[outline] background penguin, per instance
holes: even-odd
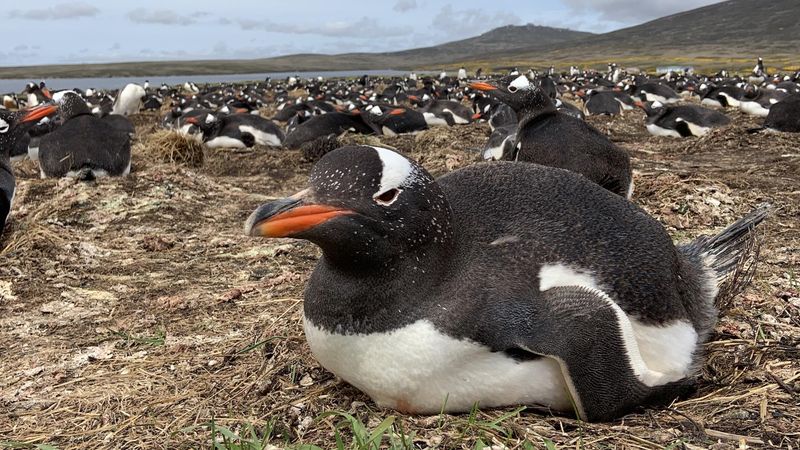
[[[682,97],[670,87],[664,84],[656,82],[646,82],[643,84],[632,84],[626,87],[631,89],[631,97],[638,98],[641,102],[652,101],[658,101],[664,104],[669,104],[678,102]]]
[[[483,408],[536,403],[592,421],[611,420],[650,402],[668,403],[686,392],[701,362],[703,346],[717,321],[714,304],[719,282],[731,275],[750,240],[752,229],[767,216],[768,207],[761,207],[720,233],[676,247],[662,225],[643,210],[571,172],[533,164],[493,163],[472,165],[434,180],[421,166],[388,149],[372,147],[343,147],[325,155],[311,171],[308,190],[257,208],[245,223],[245,232],[253,236],[302,238],[321,247],[323,255],[307,283],[303,308],[305,335],[314,356],[327,369],[370,396],[378,405],[411,413],[466,412],[478,404]]]
[[[15,190],[15,179],[10,159],[10,152],[16,146],[16,142],[26,136],[27,128],[41,119],[56,112],[56,108],[52,105],[43,105],[32,109],[13,112],[0,109],[0,234],[2,234],[2,227],[6,222],[12,206]]]
[[[729,124],[731,119],[721,112],[705,108],[698,105],[687,105],[665,106],[657,102],[649,103],[638,102],[637,105],[647,113],[646,126],[649,133],[656,136],[683,137],[702,136],[708,133],[711,129]]]
[[[632,195],[633,185],[630,159],[627,153],[617,147],[604,135],[583,120],[558,112],[551,100],[540,90],[534,87],[524,75],[516,78],[506,77],[497,86],[481,82],[471,84],[472,88],[490,93],[513,108],[520,120],[516,133],[515,154],[513,160],[534,163],[567,169],[581,174],[605,188],[628,199]]]
[[[498,127],[493,130],[482,152],[483,159],[488,160],[513,160],[515,151],[517,124]]]
[[[420,110],[429,126],[435,126],[446,125],[451,126],[471,123],[473,114],[468,107],[459,102],[447,100],[433,100]]]
[[[363,117],[364,121],[370,125],[377,134],[382,135],[393,136],[406,133],[415,133],[429,128],[423,114],[415,110],[406,108],[385,108],[380,105],[370,105],[364,109]]]
[[[554,103],[558,111],[582,120],[585,119],[585,115],[583,111],[571,103],[565,102],[557,98]]]
[[[210,148],[220,148],[224,147],[235,148],[251,147],[257,144],[265,146],[280,147],[285,137],[283,131],[273,122],[260,116],[249,114],[215,115],[208,113],[205,118],[195,117],[187,119],[187,123],[198,125],[202,131],[204,144]]]
[[[789,132],[796,133],[800,132],[800,94],[793,94],[785,98],[772,106],[765,120],[763,127],[747,131],[752,133],[766,129],[770,131],[781,132]]]
[[[504,103],[488,96],[478,95],[473,102],[473,109],[474,113],[471,117],[473,121],[483,119],[487,121],[492,131],[498,128],[517,124],[518,120],[516,114],[513,109]]]
[[[709,90],[703,97],[700,104],[707,106],[720,107],[737,107],[738,109],[741,100],[744,96],[745,92],[743,88],[733,85],[724,85]]]
[[[616,115],[621,114],[623,107],[622,103],[617,98],[617,93],[613,91],[600,91],[590,90],[583,98],[585,102],[584,107],[588,115]]]
[[[759,89],[753,86],[749,85],[750,91],[746,88],[745,93],[739,104],[739,109],[746,114],[762,117],[766,117],[772,105],[778,102],[789,94],[785,93],[787,92],[776,90]]]
[[[334,112],[312,117],[308,120],[297,126],[292,132],[287,134],[284,144],[287,148],[294,149],[298,149],[304,143],[333,134],[338,136],[346,132],[350,132],[364,134],[372,134],[373,130],[363,119],[359,110],[355,110],[352,112]]]
[[[133,83],[129,83],[119,92],[113,106],[111,113],[126,116],[138,113],[142,106],[142,102],[146,97],[146,91],[142,86]]]
[[[105,176],[121,176],[129,174],[131,163],[130,155],[131,139],[127,133],[119,131],[103,120],[92,115],[91,111],[79,95],[69,92],[64,95],[59,104],[59,114],[63,123],[60,127],[42,137],[39,147],[39,161],[42,178],[49,177],[75,177],[85,181]]]

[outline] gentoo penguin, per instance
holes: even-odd
[[[490,126],[493,131],[500,127],[511,126],[515,127],[518,122],[517,116],[513,109],[504,103],[490,97],[481,95],[473,103],[473,109],[475,112],[472,117],[472,120],[486,119]]]
[[[111,113],[125,116],[138,113],[146,96],[145,90],[142,86],[133,83],[129,83],[119,92],[113,106]]]
[[[27,84],[25,90],[22,92],[27,95],[27,107],[33,107],[52,99],[52,95],[46,87],[45,88],[44,82],[37,84],[32,82]]]
[[[129,134],[133,138],[135,134],[135,127],[132,121],[125,116],[117,114],[108,114],[110,115],[103,116],[102,119],[103,120],[119,131]]]
[[[640,86],[635,84],[626,86],[628,88],[632,90],[631,97],[638,97],[642,102],[651,101],[658,101],[664,104],[669,104],[679,102],[681,98],[680,95],[667,85],[655,82],[646,82]]]
[[[298,149],[303,144],[331,134],[338,136],[346,132],[350,132],[364,134],[372,134],[374,131],[363,119],[359,110],[355,110],[351,112],[333,112],[313,117],[297,126],[292,132],[287,134],[283,144],[288,148],[293,149]]]
[[[800,94],[792,94],[772,106],[765,120],[763,127],[747,131],[752,133],[765,129],[769,131],[800,133]]]
[[[362,116],[365,122],[371,126],[376,133],[380,135],[393,136],[400,134],[411,133],[415,133],[429,128],[422,113],[409,108],[390,108],[379,105],[370,105],[365,107]]]
[[[745,88],[745,94],[739,102],[739,107],[741,111],[747,114],[766,118],[772,105],[777,103],[788,95],[785,91],[761,89],[748,85],[749,90]]]
[[[0,109],[0,234],[2,234],[2,227],[6,222],[12,206],[15,190],[15,177],[11,166],[10,153],[15,146],[17,141],[27,135],[27,128],[43,118],[56,112],[56,106],[46,104],[30,109],[13,112]]]
[[[719,87],[711,89],[704,95],[701,101],[701,105],[716,107],[739,107],[740,102],[745,93],[744,89],[735,85],[724,85]]]
[[[243,148],[258,145],[277,147],[281,146],[285,137],[283,131],[273,122],[260,116],[250,114],[216,115],[209,113],[204,116],[196,116],[186,119],[186,123],[198,125],[203,135],[203,141],[208,148]]]
[[[59,114],[63,123],[60,127],[42,137],[39,146],[39,164],[42,178],[49,177],[73,177],[85,180],[91,180],[99,177],[128,175],[131,165],[131,138],[127,133],[119,131],[107,122],[93,115],[90,109],[78,94],[69,92],[64,94],[59,104]]]
[[[472,113],[470,108],[456,101],[444,100],[434,100],[420,110],[429,126],[435,126],[446,125],[451,126],[455,125],[468,124],[472,122]]]
[[[519,119],[516,135],[515,152],[509,159],[540,164],[570,170],[581,174],[616,194],[630,198],[633,191],[632,171],[628,154],[616,146],[604,135],[581,119],[559,112],[551,100],[542,91],[531,84],[526,76],[502,78],[499,86],[483,82],[471,83],[470,88],[484,91],[504,102],[515,110]]]
[[[565,102],[559,99],[555,99],[554,103],[558,111],[565,114],[578,118],[582,120],[585,119],[585,113],[573,104]]]
[[[489,138],[482,152],[483,159],[488,160],[513,160],[515,149],[517,124],[507,125],[495,128]]]
[[[702,362],[703,345],[717,320],[714,305],[719,283],[734,271],[754,227],[766,217],[770,208],[764,205],[715,236],[705,236],[676,247],[662,225],[642,209],[572,172],[538,165],[500,162],[471,165],[434,180],[423,167],[387,148],[347,146],[324,155],[311,171],[308,188],[292,196],[258,207],[245,222],[245,233],[254,236],[306,239],[321,247],[323,253],[305,288],[303,311],[305,335],[313,354],[321,365],[370,396],[379,405],[408,413],[437,414],[521,404],[540,404],[589,421],[609,421],[646,404],[669,402],[687,393]]]
[[[758,57],[757,62],[755,66],[752,71],[752,74],[748,78],[748,82],[756,85],[760,84],[764,82],[767,76],[764,65],[762,57]]]
[[[647,103],[637,102],[637,106],[643,109],[647,115],[646,122],[646,128],[650,134],[657,136],[678,137],[703,136],[713,128],[724,126],[730,123],[730,118],[721,112],[696,105],[665,106],[657,102]]]
[[[621,113],[623,109],[623,102],[616,97],[621,93],[613,91],[601,91],[589,90],[583,98],[585,102],[584,105],[585,110],[588,115],[617,115]],[[629,98],[626,93],[625,95]]]

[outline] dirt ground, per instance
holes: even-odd
[[[17,163],[18,189],[12,216],[0,241],[0,446],[76,448],[209,448],[213,441],[227,448],[261,448],[260,440],[280,448],[306,443],[335,449],[338,429],[347,448],[374,448],[351,443],[359,426],[341,424],[344,412],[399,448],[597,448],[800,448],[800,139],[800,135],[745,134],[760,121],[733,112],[734,124],[702,138],[677,139],[652,137],[645,132],[642,112],[630,111],[619,117],[588,119],[631,153],[635,170],[635,201],[664,224],[678,241],[719,230],[764,200],[777,208],[763,228],[760,262],[752,283],[723,313],[709,344],[696,395],[667,407],[632,414],[613,423],[589,424],[530,408],[477,411],[470,415],[408,416],[377,408],[368,398],[321,368],[311,356],[301,329],[302,291],[319,251],[303,241],[254,239],[242,235],[243,222],[252,210],[269,199],[289,195],[303,188],[311,163],[303,161],[299,152],[258,148],[247,151],[208,151],[203,168],[158,163],[145,142],[156,121],[156,116],[137,116],[139,134],[131,176],[89,183],[39,178],[34,162]],[[436,175],[474,162],[489,132],[487,125],[475,124],[391,138],[367,138],[410,154]],[[240,435],[239,447],[219,442],[228,431]],[[384,428],[380,423],[389,416],[395,420]]]

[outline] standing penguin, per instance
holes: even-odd
[[[533,86],[525,76],[514,77],[505,77],[498,86],[482,82],[472,83],[471,88],[489,93],[510,106],[515,110],[519,119],[516,135],[515,154],[511,159],[566,169],[580,174],[616,194],[630,198],[633,191],[632,171],[628,154],[614,145],[608,138],[584,121],[571,115],[560,113],[551,100],[539,89]]]
[[[144,88],[138,84],[130,83],[123,88],[118,94],[116,99],[114,102],[111,114],[116,114],[126,116],[138,113],[146,96],[146,92]]]
[[[49,177],[74,177],[84,180],[89,180],[105,176],[121,176],[129,174],[131,163],[130,155],[131,139],[128,133],[119,131],[107,122],[93,115],[90,109],[78,94],[71,92],[66,92],[59,103],[59,112],[63,125],[42,137],[39,146],[39,164],[42,178]]]
[[[676,247],[663,226],[639,207],[568,171],[538,165],[501,162],[471,165],[434,180],[421,165],[385,148],[349,146],[327,153],[311,171],[308,188],[288,198],[263,205],[253,212],[243,228],[251,236],[306,239],[321,247],[322,255],[305,288],[303,311],[305,335],[312,352],[321,365],[370,396],[378,405],[414,414],[437,414],[522,404],[538,404],[591,421],[609,421],[650,403],[667,403],[688,392],[702,361],[703,348],[716,322],[715,300],[719,282],[733,274],[751,238],[752,229],[768,215],[769,207],[760,207],[715,236],[705,236]]]
[[[15,190],[15,179],[10,160],[10,152],[15,148],[17,141],[26,136],[28,127],[34,125],[41,119],[56,112],[56,106],[46,104],[31,109],[13,112],[6,110],[0,109],[0,233],[8,217],[13,201]]]

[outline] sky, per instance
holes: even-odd
[[[605,32],[638,24],[670,14],[714,3],[720,0],[685,0],[674,2],[655,0],[393,0],[382,1],[284,0],[147,0],[127,1],[92,0],[38,0],[32,1],[0,0],[3,38],[0,42],[0,66],[164,60],[261,58],[296,53],[321,53],[332,54],[359,51],[371,52],[390,51],[427,46],[474,36],[503,25],[528,23],[594,32]]]

